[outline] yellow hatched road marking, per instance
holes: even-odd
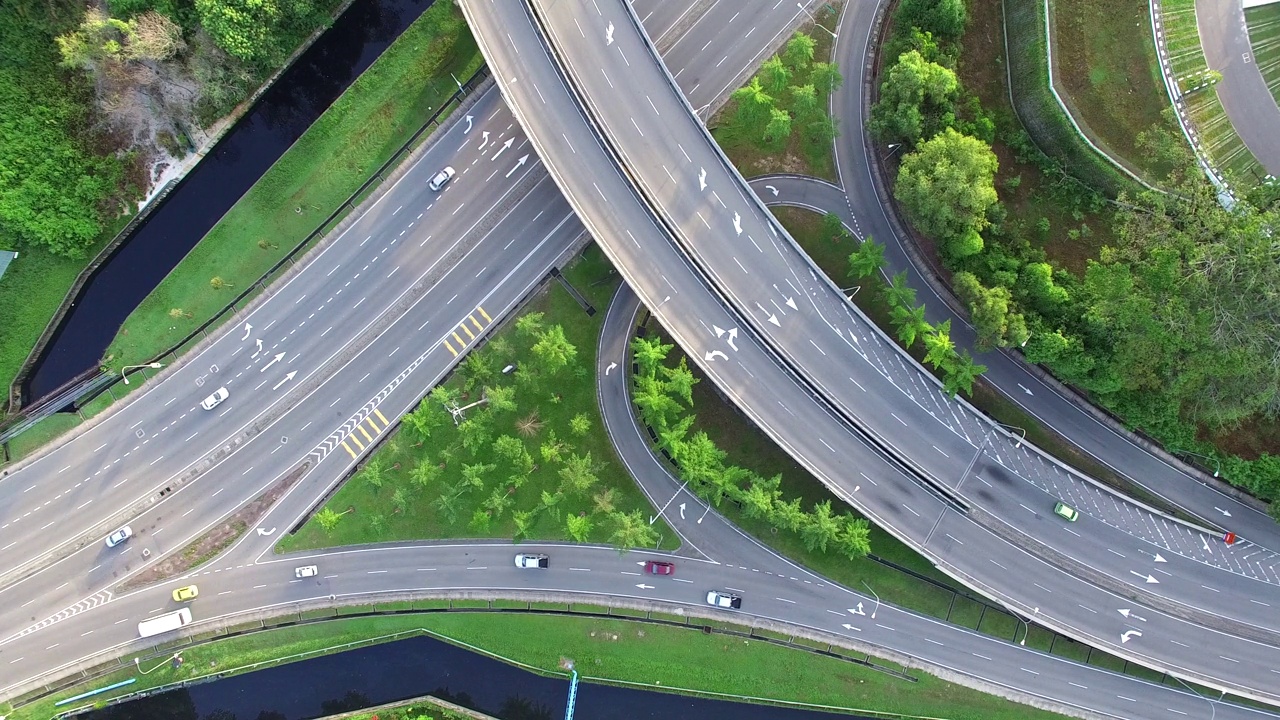
[[[374,431],[375,435],[381,432],[381,430],[378,426],[376,421],[370,416],[365,421],[369,426]]]
[[[367,441],[371,443],[373,439],[368,432],[364,429],[363,425],[358,425],[357,428]]]
[[[476,320],[474,316],[469,316],[469,318],[474,325],[477,331],[483,331],[483,326]]]
[[[456,331],[452,333],[453,338],[458,342],[459,346],[465,348],[467,343],[463,341]]]
[[[344,439],[341,444],[344,449],[348,452],[353,459],[355,459],[358,457],[356,452],[351,449],[347,444]]]
[[[446,338],[443,342],[445,346],[451,353],[455,358],[458,354],[458,350],[457,352],[448,341]]]
[[[475,340],[475,335],[470,331],[464,323],[460,327],[467,335],[471,340]]]
[[[491,323],[492,319],[487,313],[481,306],[477,306],[477,309],[482,315],[485,319],[487,323]]]
[[[386,428],[390,423],[383,414],[379,410],[375,408],[373,412],[374,412],[381,421]]]
[[[348,435],[348,439],[355,443],[360,450],[363,450],[365,446],[354,435]]]

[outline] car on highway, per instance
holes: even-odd
[[[179,602],[186,602],[195,599],[198,595],[198,588],[195,584],[175,589],[172,594],[174,601]]]
[[[669,562],[649,560],[644,563],[644,571],[649,574],[666,576],[674,574],[674,564]]]
[[[1070,522],[1073,522],[1077,520],[1079,515],[1078,511],[1071,507],[1059,501],[1055,504],[1054,511],[1055,514]]]
[[[549,557],[545,554],[522,553],[516,555],[514,559],[515,567],[523,569],[545,569],[549,567]]]
[[[315,576],[318,571],[318,567],[315,565],[308,565],[295,568],[295,577],[301,579]]]
[[[428,183],[429,188],[435,192],[439,192],[456,174],[454,169],[450,166],[446,166],[432,177]]]
[[[741,598],[728,592],[712,590],[708,592],[706,598],[707,603],[714,606],[722,608],[741,609]]]
[[[107,548],[113,548],[129,539],[133,534],[131,528],[126,525],[111,533],[106,539],[105,543]]]
[[[207,397],[200,403],[201,407],[205,410],[212,410],[228,398],[229,394],[228,390],[224,387],[220,387]]]

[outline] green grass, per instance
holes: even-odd
[[[1238,136],[1211,86],[1195,89],[1203,83],[1205,74],[1209,69],[1201,47],[1195,13],[1195,0],[1167,0],[1162,3],[1166,43],[1172,68],[1178,87],[1182,90],[1188,113],[1200,137],[1201,145],[1219,171],[1225,173],[1231,182],[1247,188],[1255,185],[1266,173]]]
[[[43,419],[39,421],[26,430],[11,439],[8,443],[9,456],[11,462],[19,461],[49,442],[79,425],[81,420],[77,414],[59,413]]]
[[[438,3],[424,13],[293,145],[126,320],[105,355],[112,366],[145,362],[165,350],[215,314],[239,292],[248,287],[314,229],[406,141],[430,113],[457,90],[452,75],[468,77],[484,62],[457,8],[451,3]],[[452,47],[437,69],[431,73],[433,58],[446,46]],[[215,291],[209,282],[216,276],[224,279],[230,287]]]
[[[427,701],[414,701],[390,706],[385,706],[375,712],[351,714],[345,716],[345,720],[471,720],[473,716],[452,712],[434,703]]]
[[[369,459],[388,469],[384,486],[379,489],[358,475],[344,484],[327,505],[339,514],[350,511],[329,534],[313,518],[295,535],[285,537],[279,545],[284,551],[385,541],[429,538],[514,537],[514,512],[538,509],[543,493],[555,494],[561,483],[559,462],[546,462],[538,449],[554,433],[566,446],[565,453],[589,454],[598,467],[599,484],[585,493],[567,493],[553,512],[539,511],[528,539],[569,540],[564,517],[586,513],[596,525],[587,538],[594,542],[609,543],[613,525],[596,507],[595,497],[607,487],[613,491],[613,504],[618,511],[652,513],[652,508],[617,460],[599,414],[593,371],[600,328],[617,279],[597,248],[592,246],[578,263],[564,273],[599,311],[592,317],[556,282],[527,306],[527,312],[543,312],[545,326],[560,324],[578,353],[573,365],[534,389],[517,384],[510,376],[498,375],[493,384],[516,386],[516,412],[493,412],[494,439],[501,434],[521,438],[538,465],[518,489],[506,479],[514,470],[486,448],[478,456],[458,447],[458,431],[448,423],[420,446],[399,429]],[[489,354],[495,367],[530,362],[529,343],[510,322],[478,353]],[[462,482],[462,465],[479,462],[498,464],[497,470],[488,474],[486,488],[463,495],[453,518],[431,502]],[[506,488],[514,503],[485,529],[471,526],[473,515],[491,493]],[[440,477],[423,490],[409,481],[409,471],[420,462],[440,463],[447,462]],[[533,437],[521,437],[516,430],[516,421],[536,413],[543,426]],[[654,524],[662,539],[661,548],[674,549],[680,540],[664,523]],[[583,436],[570,429],[570,420],[581,413],[590,419],[591,429]],[[404,512],[397,511],[392,498],[398,488],[410,498]],[[445,384],[463,389],[465,372],[457,372]]]
[[[798,120],[793,123],[792,132],[786,142],[766,143],[759,129],[746,127],[736,116],[736,102],[731,100],[707,124],[717,143],[743,175],[749,177],[774,172],[785,172],[816,176],[833,182],[837,180],[831,143],[814,144],[803,139]],[[814,62],[828,62],[831,56],[832,36],[809,23],[796,32],[809,35],[815,41]],[[818,14],[821,25],[831,31],[836,30],[838,14],[820,9]],[[791,85],[795,86],[807,84],[809,73],[806,69],[793,74]],[[828,88],[816,88],[820,108],[828,108]],[[778,107],[792,113],[787,97],[779,98]]]
[[[1270,92],[1280,106],[1280,5],[1271,4],[1245,10],[1245,16],[1253,53],[1253,60],[1262,74]]]
[[[1072,106],[1074,114],[1094,142],[1149,182],[1157,182],[1174,168],[1152,160],[1153,155],[1139,150],[1136,145],[1138,134],[1156,125],[1178,133],[1176,125],[1168,123],[1161,114],[1171,106],[1159,70],[1158,60],[1150,29],[1150,16],[1147,0],[1056,0],[1052,3],[1054,40],[1055,79],[1060,91]]]
[[[344,619],[265,631],[182,649],[183,666],[175,671],[164,661],[169,652],[145,656],[142,667],[160,666],[150,674],[138,675],[129,656],[121,661],[125,669],[22,707],[8,715],[15,720],[44,720],[55,715],[53,701],[130,677],[138,681],[126,689],[92,699],[105,700],[216,672],[232,672],[247,665],[327,650],[348,643],[423,630],[553,674],[563,675],[561,657],[571,658],[584,679],[636,684],[665,691],[684,690],[844,708],[963,720],[1036,720],[1062,717],[937,679],[920,671],[910,670],[915,683],[853,663],[759,640],[745,640],[719,634],[705,635],[697,629],[665,626],[614,619],[456,612],[444,614]],[[742,633],[746,628],[727,626]]]

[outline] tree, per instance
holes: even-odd
[[[460,392],[458,389],[444,385],[439,385],[431,391],[428,396],[432,402],[446,409],[451,408],[457,404],[460,398]]]
[[[376,537],[383,535],[386,530],[386,519],[383,514],[377,513],[369,517],[368,524],[374,535]]]
[[[792,101],[792,106],[795,111],[796,117],[802,121],[808,121],[817,116],[821,111],[816,90],[814,84],[810,83],[802,86],[792,86],[790,90]]]
[[[599,481],[590,452],[583,455],[571,453],[558,473],[562,480],[561,487],[563,491],[581,495],[587,493]]]
[[[924,337],[926,353],[923,361],[930,364],[935,368],[948,372],[954,367],[956,360],[956,351],[954,343],[949,336],[950,328],[950,321],[949,319],[933,327],[933,331]]]
[[[767,93],[761,84],[758,77],[753,77],[750,82],[732,93],[731,98],[737,105],[736,116],[739,122],[746,128],[755,128],[760,126],[768,119],[770,112],[775,106],[775,99]]]
[[[1008,345],[1007,337],[1012,299],[1010,292],[1004,287],[986,288],[972,273],[961,271],[953,274],[953,286],[957,295],[969,307],[971,320],[977,333],[976,346],[979,350],[986,351],[1000,345]]]
[[[913,50],[901,55],[885,75],[885,81],[881,84],[879,100],[872,109],[868,128],[880,141],[901,142],[914,146],[922,140],[929,139],[945,128],[954,126],[955,120],[955,102],[958,95],[959,83],[953,71],[936,63],[926,61],[919,52]]]
[[[766,142],[782,144],[790,135],[792,130],[792,118],[788,112],[779,108],[772,108],[770,111],[769,120],[763,132],[763,138]]]
[[[331,534],[341,519],[343,514],[337,512],[330,507],[326,506],[319,511],[315,517],[320,526],[327,534]]]
[[[904,348],[909,349],[917,339],[926,336],[932,331],[932,327],[925,317],[925,306],[910,307],[898,305],[891,308],[891,319],[897,329],[897,336]]]
[[[497,468],[495,464],[477,463],[472,464],[463,464],[462,469],[462,479],[468,489],[483,490],[485,482],[485,477]]]
[[[370,485],[377,489],[382,489],[385,479],[385,469],[380,458],[373,458],[366,464],[361,473],[361,478]]]
[[[898,6],[896,22],[908,27],[914,26],[943,40],[956,42],[963,35],[967,17],[967,11],[963,0],[902,0]]]
[[[720,450],[705,432],[699,430],[692,438],[675,446],[671,454],[680,466],[682,476],[696,488],[708,488],[712,485],[714,478],[723,472],[725,456],[724,451]]]
[[[492,429],[488,414],[481,412],[473,415],[459,424],[457,428],[463,447],[474,454],[484,447],[489,445],[493,436]]]
[[[591,532],[594,528],[594,524],[588,516],[576,514],[570,514],[566,516],[566,529],[567,533],[574,542],[585,543]]]
[[[403,488],[397,488],[393,493],[391,500],[393,506],[397,512],[402,514],[407,510],[408,498]]]
[[[975,362],[966,349],[957,355],[953,366],[949,368],[944,377],[944,389],[952,398],[962,389],[966,395],[972,396],[972,386],[975,379],[986,371],[986,367]]]
[[[561,461],[563,452],[565,451],[565,444],[557,438],[554,430],[550,430],[546,439],[541,445],[539,449],[540,454],[544,462],[549,464]]]
[[[941,249],[944,261],[949,267],[957,267],[963,259],[981,253],[985,245],[983,238],[977,230],[969,228],[956,237],[946,240],[942,245]]]
[[[460,371],[464,379],[464,387],[469,392],[477,387],[482,387],[489,384],[497,373],[497,369],[490,354],[481,350],[472,350],[460,367]]]
[[[693,403],[692,394],[692,389],[699,381],[693,374],[688,365],[686,357],[682,356],[675,367],[662,366],[663,386],[666,392],[684,402],[686,407],[692,407]]]
[[[226,288],[233,288],[234,284],[226,280],[220,276],[214,276],[209,282],[211,289],[217,291]]]
[[[238,59],[251,61],[271,54],[274,40],[274,31],[283,14],[276,0],[195,0],[195,5],[202,27],[212,36],[219,47]]]
[[[671,452],[674,447],[685,440],[689,431],[696,420],[695,416],[687,415],[682,417],[673,424],[663,429],[658,435],[658,448]]]
[[[605,515],[612,513],[615,509],[616,495],[616,490],[613,488],[606,488],[596,493],[592,496],[593,512]]]
[[[518,433],[523,437],[534,437],[542,428],[543,424],[536,410],[526,416],[517,420],[515,424]]]
[[[425,397],[414,410],[403,417],[402,422],[412,435],[418,437],[420,442],[430,438],[433,432],[448,422],[448,417],[442,406],[430,397]]]
[[[771,524],[780,529],[796,532],[801,531],[807,521],[808,516],[803,509],[800,498],[793,498],[789,501],[775,500],[769,520]]]
[[[797,70],[806,68],[813,60],[815,48],[815,40],[810,36],[803,33],[798,33],[787,42],[782,55],[783,60],[788,67]]]
[[[807,517],[800,530],[803,543],[809,551],[826,552],[827,548],[838,536],[840,529],[839,522],[832,512],[830,501],[826,500],[813,505],[813,510]]]
[[[516,330],[522,336],[528,339],[535,339],[542,334],[544,313],[540,312],[531,312],[523,315],[516,320]]]
[[[428,458],[424,458],[418,462],[410,472],[410,481],[420,488],[424,489],[436,481],[440,476],[443,471],[439,464]]]
[[[432,501],[431,505],[443,523],[451,526],[457,522],[461,504],[461,498],[465,490],[449,487]]]
[[[631,348],[637,367],[637,374],[650,377],[656,377],[657,368],[661,366],[674,345],[661,343],[660,337],[654,336],[652,337],[637,337],[632,339]]]
[[[562,325],[553,325],[538,335],[538,339],[531,349],[548,373],[555,373],[562,369],[575,360],[577,356],[577,349],[567,340]]]
[[[488,534],[493,518],[489,511],[483,508],[476,508],[473,512],[472,516],[468,524],[469,529],[478,535],[484,535]]]
[[[839,530],[834,540],[836,551],[846,558],[852,560],[864,557],[870,553],[869,524],[865,519],[855,518],[846,512],[839,516]]]
[[[505,487],[495,487],[487,498],[482,502],[482,506],[489,514],[492,519],[500,519],[505,511],[511,507],[514,503],[514,499]]]
[[[660,432],[667,428],[671,419],[681,413],[683,409],[679,404],[667,391],[666,385],[660,380],[636,375],[632,399],[639,410],[641,419],[647,424]]]
[[[757,519],[769,517],[773,512],[775,503],[779,501],[781,494],[779,490],[769,488],[761,483],[753,483],[746,491],[742,500],[744,513],[748,518]]]
[[[515,529],[515,539],[520,540],[528,537],[529,533],[536,518],[536,510],[513,511],[512,519]]]
[[[946,239],[956,237],[971,229],[980,231],[988,225],[986,211],[998,201],[993,179],[999,166],[996,156],[985,143],[947,128],[937,136],[922,143],[917,150],[904,157],[893,192],[916,226],[923,232],[935,238]]]
[[[779,57],[774,55],[764,62],[761,67],[758,76],[762,79],[761,83],[765,90],[775,96],[779,95],[786,90],[791,79],[792,74]]]
[[[809,76],[811,84],[820,92],[830,94],[843,83],[843,78],[836,64],[827,62],[813,63]]]
[[[616,511],[609,516],[613,529],[610,540],[620,551],[624,552],[635,547],[649,547],[657,544],[658,533],[647,521],[641,511],[637,510],[629,513]]]
[[[841,240],[848,237],[848,233],[839,214],[832,212],[827,212],[822,217],[820,231],[822,237],[833,242]]]
[[[570,426],[571,432],[575,435],[582,436],[587,434],[591,430],[592,424],[590,417],[585,413],[577,413],[570,421]]]
[[[909,308],[915,306],[916,296],[915,290],[908,285],[906,280],[907,274],[905,270],[894,275],[890,283],[885,289],[885,298],[891,308],[896,307],[905,307]]]
[[[513,436],[505,435],[498,437],[494,442],[493,449],[496,456],[508,462],[516,473],[526,475],[532,472],[534,463],[532,457],[522,441]]]
[[[515,392],[515,388],[511,386],[485,386],[483,393],[489,407],[495,412],[513,412],[518,408],[514,399]]]
[[[1052,266],[1044,262],[1025,263],[1020,270],[1016,287],[1021,301],[1028,303],[1044,316],[1057,317],[1071,299],[1068,291],[1054,282]]]
[[[859,279],[871,276],[881,271],[885,263],[884,246],[868,236],[861,242],[856,250],[848,256],[849,268],[849,278],[854,279]]]
[[[824,114],[816,116],[804,123],[804,142],[811,146],[818,147],[825,147],[830,145],[838,135],[836,123],[832,117]]]

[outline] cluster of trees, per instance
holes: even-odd
[[[805,146],[827,150],[836,135],[836,125],[826,109],[829,96],[843,81],[835,64],[814,62],[815,40],[810,36],[799,32],[787,42],[782,54],[769,58],[747,85],[735,91],[730,98],[736,103],[735,122],[752,140],[763,147],[778,150],[798,131]]]
[[[604,530],[610,542],[622,549],[655,546],[659,536],[641,510],[620,510],[617,491],[600,483],[604,464],[576,445],[593,429],[592,417],[584,412],[572,415],[559,434],[544,421],[535,407],[518,407],[536,397],[558,405],[563,397],[551,390],[555,385],[585,377],[585,368],[579,365],[577,348],[568,340],[561,324],[546,325],[543,313],[529,313],[516,320],[516,333],[524,359],[513,373],[505,376],[501,370],[514,355],[511,341],[498,336],[485,347],[471,352],[459,368],[462,385],[439,385],[402,419],[402,434],[367,462],[355,479],[371,487],[376,496],[388,485],[393,514],[404,514],[420,502],[430,508],[441,523],[455,526],[465,521],[466,530],[483,537],[493,534],[494,525],[508,519],[516,540],[529,538],[537,526],[543,534],[560,525],[566,537],[582,543]],[[326,532],[334,531],[344,514],[326,506],[315,519]],[[385,533],[389,519],[377,513],[365,520],[377,536]],[[399,444],[403,438],[415,443],[408,454]],[[402,456],[408,458],[402,468],[387,463]],[[587,511],[565,511],[570,504],[591,509]]]
[[[1021,347],[1029,361],[1047,365],[1058,377],[1088,392],[1096,402],[1171,446],[1211,454],[1223,461],[1227,478],[1266,499],[1280,498],[1280,459],[1264,453],[1256,459],[1233,458],[1201,440],[1205,430],[1217,431],[1280,414],[1280,268],[1275,261],[1275,235],[1280,229],[1279,191],[1265,185],[1227,208],[1196,167],[1184,143],[1157,130],[1142,134],[1139,144],[1146,152],[1157,153],[1179,168],[1163,182],[1163,191],[1124,192],[1111,201],[1113,242],[1078,275],[1053,266],[1035,239],[1049,237],[1049,221],[1009,217],[996,189],[995,124],[965,91],[953,72],[964,22],[963,0],[902,0],[889,46],[896,60],[885,74],[869,126],[880,140],[905,146],[894,193],[915,228],[937,241],[941,260],[953,273],[953,288],[969,308],[982,347]],[[1001,140],[1021,159],[1039,167],[1055,187],[1073,187],[1076,221],[1084,217],[1079,207],[1105,208],[1103,198],[1081,187],[1016,129],[1016,120],[1001,118]],[[1072,241],[1092,233],[1085,224],[1067,233]],[[1003,182],[1011,190],[1020,182],[1015,176]]]
[[[950,319],[934,326],[925,319],[925,306],[916,303],[916,292],[907,284],[905,271],[895,275],[889,284],[881,286],[884,299],[890,310],[890,316],[897,338],[904,348],[911,349],[918,340],[924,347],[923,361],[941,373],[945,391],[954,397],[960,390],[971,396],[973,382],[988,368],[975,362],[968,350],[957,348],[950,337]],[[884,264],[884,247],[868,236],[849,257],[849,278],[854,279],[865,279],[880,272]]]
[[[748,469],[726,464],[726,455],[702,430],[690,434],[694,424],[692,389],[696,382],[684,356],[674,365],[665,362],[674,345],[663,344],[658,337],[633,339],[632,348],[636,369],[633,379],[633,399],[643,420],[659,437],[659,446],[667,451],[678,466],[681,476],[700,496],[718,507],[727,499],[739,505],[748,517],[765,520],[778,529],[798,534],[808,550],[815,552],[834,552],[851,559],[865,556],[869,551],[869,525],[865,519],[856,518],[847,511],[836,513],[828,500],[818,503],[806,512],[799,498],[783,500],[780,475],[768,479]]]

